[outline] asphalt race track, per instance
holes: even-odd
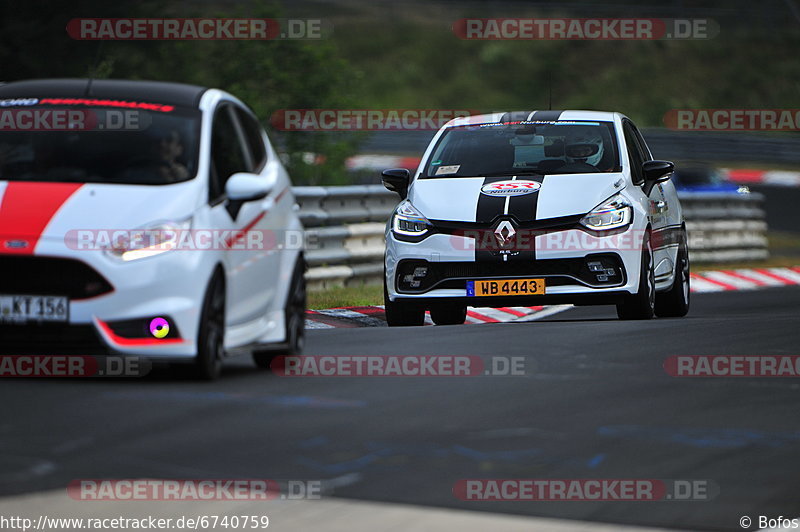
[[[455,327],[330,329],[309,331],[307,355],[406,354],[525,356],[527,376],[448,378],[288,378],[257,371],[245,357],[229,360],[221,381],[210,383],[176,380],[168,370],[157,371],[144,379],[87,380],[7,379],[0,388],[0,496],[61,488],[75,478],[257,478],[326,480],[326,493],[340,498],[398,502],[427,506],[701,530],[740,530],[740,515],[800,516],[800,433],[797,429],[800,383],[797,378],[674,378],[661,367],[669,355],[798,355],[800,288],[695,295],[688,318],[632,322],[617,321],[612,307],[578,308],[535,322]],[[707,479],[720,489],[712,501],[610,502],[463,502],[452,495],[454,482],[471,478],[600,478]]]

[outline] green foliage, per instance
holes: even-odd
[[[444,20],[454,20],[464,14],[451,14],[369,24],[363,21],[337,20],[337,35],[345,34],[347,38],[341,40],[341,51],[351,59],[360,79],[363,107],[419,107],[473,109],[487,111],[548,108],[551,88],[553,108],[611,110],[623,112],[644,126],[663,127],[663,114],[675,108],[800,108],[800,63],[796,58],[800,45],[800,32],[790,27],[776,28],[722,23],[720,35],[708,40],[638,41],[474,41],[458,39]]]
[[[188,2],[116,0],[31,1],[0,4],[0,63],[4,80],[38,77],[87,76],[178,81],[226,89],[248,103],[267,125],[271,114],[282,109],[464,109],[485,111],[548,108],[551,95],[553,108],[620,110],[644,126],[662,127],[664,113],[674,108],[800,108],[800,34],[791,21],[776,19],[782,4],[759,11],[745,2],[737,2],[754,19],[720,21],[720,35],[708,40],[662,41],[469,41],[456,38],[450,26],[458,18],[468,16],[510,16],[489,2],[460,12],[456,2],[443,6],[423,1],[376,5],[364,0],[352,0],[346,4],[306,1],[285,4],[291,15],[265,0]],[[69,19],[83,17],[144,17],[322,17],[335,28],[330,38],[318,40],[229,41],[87,42],[71,40],[64,29]],[[344,168],[344,160],[355,152],[362,135],[270,131],[271,136],[288,156],[288,166],[297,184],[343,184],[353,181]],[[534,4],[519,2],[520,10],[515,16],[543,16]],[[707,5],[717,13],[735,10],[730,1],[715,0]],[[625,16],[636,16],[634,6]]]
[[[184,4],[147,1],[141,2],[100,3],[80,0],[70,4],[54,3],[44,10],[34,4],[22,4],[0,19],[0,58],[6,80],[39,77],[83,77],[91,75],[100,78],[143,79],[182,82],[227,90],[251,106],[266,125],[271,114],[282,109],[311,108],[348,108],[356,103],[350,68],[330,39],[307,40],[147,41],[82,42],[70,39],[65,30],[68,20],[80,17],[146,17],[158,13],[157,17],[227,17],[278,18],[282,15],[278,8],[262,0],[257,0],[224,9],[212,3],[204,3],[192,6],[193,12],[187,12]],[[347,183],[343,161],[356,150],[356,137],[334,139],[329,136],[271,131],[270,135],[288,154],[288,168],[296,184]],[[304,152],[315,152],[323,164],[305,164]]]

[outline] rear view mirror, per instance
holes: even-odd
[[[271,183],[263,176],[244,172],[240,172],[232,175],[227,181],[225,186],[225,190],[227,198],[232,201],[252,201],[266,197],[269,193],[271,189]]]
[[[382,181],[385,187],[389,190],[398,193],[402,200],[406,198],[410,181],[410,173],[408,169],[387,169],[382,172]]]
[[[648,196],[653,187],[658,183],[668,181],[674,170],[674,164],[668,161],[654,160],[643,163],[642,168],[642,175],[644,179],[643,190]]]
[[[651,182],[655,183],[667,181],[674,170],[674,163],[667,161],[654,160],[643,163],[642,169],[644,178],[646,182]]]

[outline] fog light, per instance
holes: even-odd
[[[158,317],[150,321],[149,329],[152,336],[158,339],[162,339],[166,337],[169,333],[170,327],[168,322],[164,318]]]
[[[601,262],[589,262],[587,265],[590,271],[595,272],[600,272],[604,271],[604,268]]]
[[[399,266],[398,277],[399,289],[403,289],[418,290],[423,288],[423,284],[431,275],[432,271],[425,261],[420,260],[413,263],[404,263]]]

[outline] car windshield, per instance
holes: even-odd
[[[135,108],[135,103],[125,102],[118,107],[86,106],[47,106],[38,104],[0,110],[0,181],[87,182],[125,184],[160,185],[193,179],[197,171],[200,114],[198,110],[144,103],[141,108]]]
[[[612,122],[581,121],[531,122],[524,121],[451,127],[442,135],[427,165],[424,177],[429,178],[531,174],[570,174],[620,171],[618,154]]]

